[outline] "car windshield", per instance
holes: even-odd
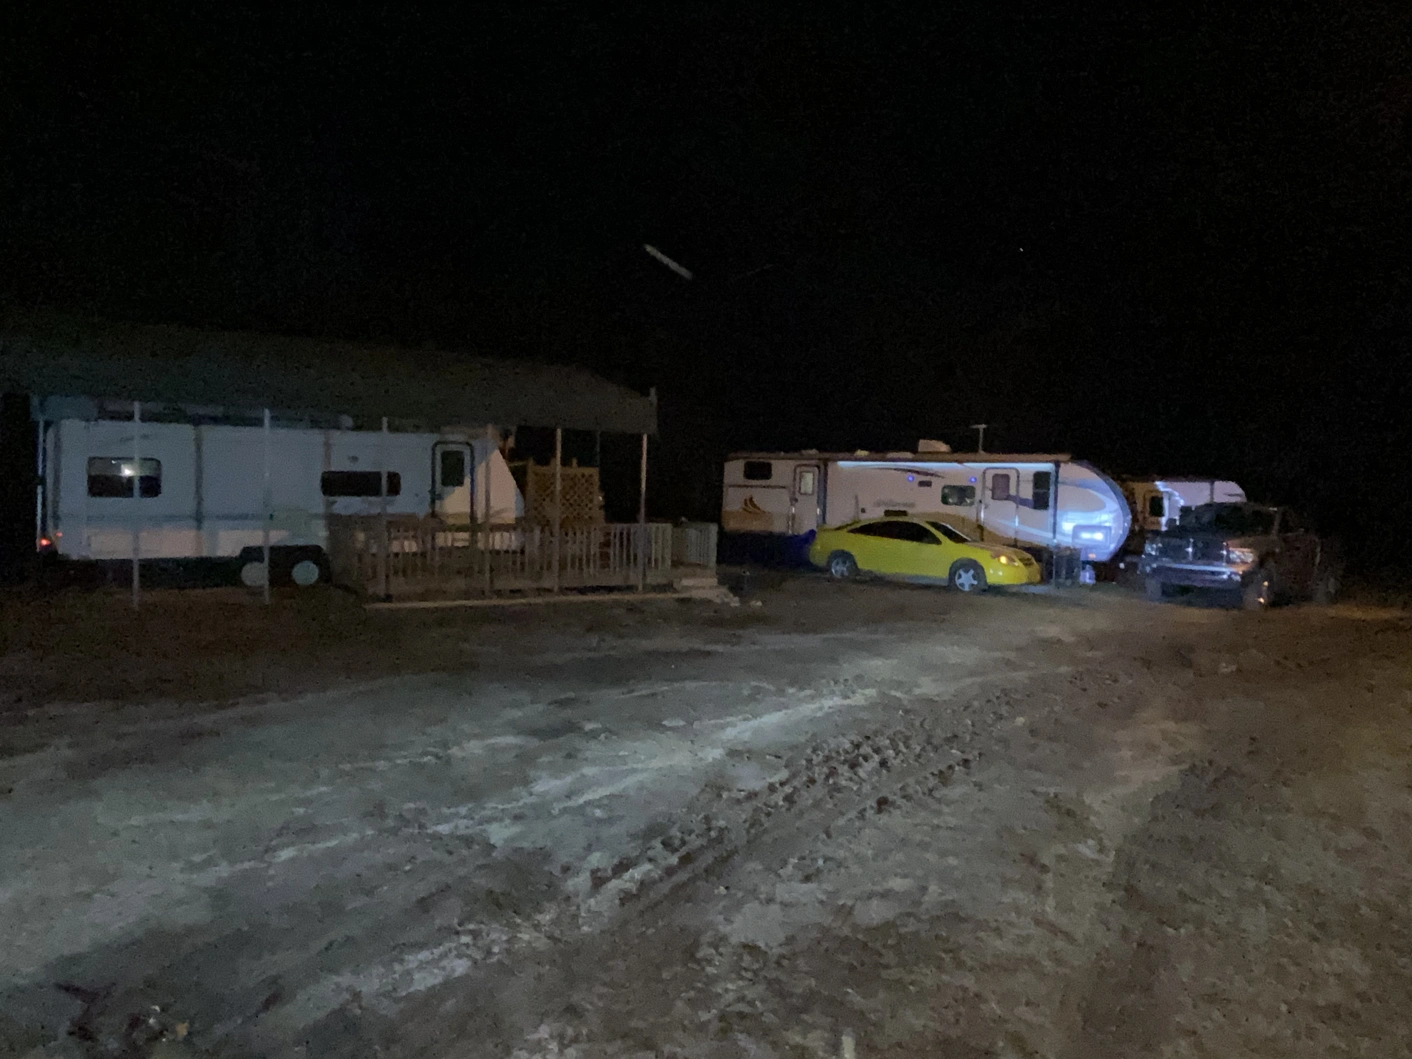
[[[1273,530],[1275,514],[1272,510],[1239,505],[1215,504],[1181,509],[1179,523],[1181,530],[1210,531],[1245,536],[1269,535]]]
[[[969,543],[971,539],[947,524],[937,521],[929,521],[928,524],[930,526],[948,540],[955,543]]]

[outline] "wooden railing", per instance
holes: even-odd
[[[385,522],[377,516],[331,516],[328,523],[329,551],[336,580],[372,593],[393,595],[444,590],[480,592],[660,584],[672,580],[673,527],[668,524],[610,524],[562,529],[557,541],[551,528],[519,525],[449,525],[436,518],[389,517]]]

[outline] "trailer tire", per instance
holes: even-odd
[[[245,548],[240,557],[240,582],[250,588],[263,588],[269,575],[271,587],[288,587],[304,588],[329,583],[330,577],[328,557],[322,548],[315,545],[277,545],[270,548],[270,572],[266,572],[261,548]]]
[[[978,593],[983,592],[988,588],[984,570],[977,561],[969,559],[962,559],[953,564],[949,572],[948,583],[953,589],[966,593]]]
[[[826,562],[826,567],[830,575],[836,579],[843,580],[854,579],[858,574],[859,570],[856,560],[849,552],[839,550],[830,554]]]

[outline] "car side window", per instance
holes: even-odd
[[[899,521],[880,521],[855,528],[849,532],[856,534],[894,540],[918,543],[937,543],[936,538],[924,527],[915,523]]]
[[[917,523],[907,522],[897,524],[899,532],[898,539],[921,544],[939,544],[940,542],[936,535],[926,527]]]

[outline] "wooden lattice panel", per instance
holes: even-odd
[[[567,465],[562,468],[562,525],[566,527],[600,525],[604,520],[600,497],[598,468]],[[553,520],[553,506],[555,491],[555,472],[552,464],[542,466],[531,463],[526,468],[525,512],[527,521],[534,524],[549,525]]]

